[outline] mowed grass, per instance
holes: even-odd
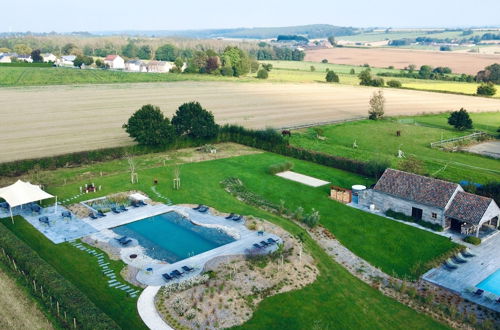
[[[10,272],[8,273],[4,272],[4,265],[0,265],[0,306],[3,306],[0,310],[0,329],[44,329],[48,330],[54,328],[50,322],[45,316],[30,296],[26,289],[17,284],[15,279]]]
[[[372,121],[365,120],[321,127],[325,140],[317,139],[311,129],[301,131],[292,135],[291,144],[304,148],[344,157],[366,161],[371,159],[384,158],[389,160],[396,169],[401,161],[397,156],[398,150],[402,150],[406,156],[414,155],[425,163],[427,173],[433,176],[456,182],[463,180],[481,183],[500,180],[500,169],[498,165],[498,160],[469,153],[440,151],[442,150],[430,148],[430,143],[445,139],[467,135],[472,132],[461,132],[450,129],[445,126],[447,116],[443,114],[438,116],[416,117],[412,119]],[[492,113],[485,116],[473,114],[472,118],[483,118],[487,126],[497,126],[493,123],[498,121],[500,113]],[[437,127],[430,127],[404,123],[412,120],[432,122]],[[402,132],[400,137],[395,136],[398,129]],[[352,148],[355,140],[358,148]],[[481,127],[480,120],[477,125]],[[444,128],[439,127],[437,123]]]
[[[496,112],[469,113],[470,116],[473,122],[473,130],[480,130],[493,135],[499,135],[497,131],[500,127],[500,110]],[[448,124],[449,113],[441,113],[439,114],[431,114],[427,115],[411,116],[401,117],[402,120],[412,121],[418,124],[425,125],[442,129],[449,131],[456,131],[452,126]],[[471,133],[471,130],[467,131]]]
[[[369,184],[373,181],[350,173],[268,153],[258,154],[180,165],[182,189],[174,191],[171,185],[174,169],[173,165],[139,170],[139,184],[133,185],[129,183],[129,173],[121,173],[91,179],[103,187],[102,196],[111,192],[139,189],[154,197],[151,186],[154,179],[159,179],[157,190],[177,203],[207,204],[223,212],[232,212],[260,217],[276,223],[292,233],[304,235],[306,250],[313,255],[321,272],[316,282],[303,289],[283,294],[264,300],[251,320],[242,327],[252,329],[307,329],[315,324],[321,328],[334,328],[357,329],[361,328],[388,329],[427,328],[436,329],[444,327],[431,319],[412,310],[383,295],[354,277],[332,259],[297,225],[290,221],[269,214],[238,201],[221,187],[220,181],[231,176],[239,177],[253,191],[275,202],[284,199],[288,207],[304,206],[308,213],[313,207],[319,210],[322,216],[322,224],[330,230],[349,248],[362,257],[385,271],[403,277],[415,278],[412,272],[415,266],[434,258],[456,246],[445,238],[380,217],[365,213],[328,199],[328,187],[313,188],[267,174],[268,165],[287,160],[294,162],[297,171],[331,181],[334,184],[347,187],[355,183]],[[39,234],[28,225],[24,226],[20,220],[13,229],[35,248],[44,250],[43,256],[51,263],[70,268],[84,256],[74,256],[72,260],[58,255],[59,250],[65,250],[66,246],[40,245],[32,243]],[[76,194],[79,186],[88,180],[82,180],[65,186],[52,187],[48,190],[62,198]],[[123,312],[118,316],[107,303],[100,303],[100,307],[113,317],[130,317],[131,311]],[[85,276],[72,277],[68,275],[77,285]],[[98,293],[90,293],[92,300],[99,300]],[[85,286],[85,292],[90,292],[93,288]],[[64,169],[65,176],[73,169]],[[86,269],[77,273],[88,275]],[[96,279],[95,287],[102,284]],[[84,196],[91,199],[98,195]],[[111,167],[116,170],[116,162]],[[93,168],[86,168],[91,173]],[[103,169],[102,163],[98,171]]]

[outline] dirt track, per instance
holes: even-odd
[[[26,158],[41,157],[70,152],[125,145],[132,142],[120,127],[140,105],[149,103],[158,105],[169,117],[181,103],[195,100],[214,113],[218,123],[237,123],[251,128],[279,127],[366,116],[369,100],[374,88],[320,84],[266,84],[211,82],[178,82],[174,83],[67,86],[55,86],[24,88],[0,88],[0,162]],[[464,107],[470,111],[500,111],[500,100],[457,95],[392,89],[385,89],[387,115],[398,115],[445,111]]]
[[[377,48],[333,48],[307,51],[305,60],[319,62],[324,59],[328,59],[329,63],[355,65],[362,65],[366,63],[374,67],[384,67],[393,66],[398,69],[402,69],[410,64],[415,64],[418,68],[422,65],[430,65],[434,67],[441,66],[445,66],[449,67],[456,73],[476,74],[487,66],[494,63],[500,63],[500,55],[488,54],[461,53],[449,52],[428,51],[401,49]]]

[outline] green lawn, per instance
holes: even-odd
[[[399,120],[391,120],[375,121],[365,120],[321,127],[326,140],[318,140],[311,130],[302,130],[291,137],[291,144],[308,149],[364,161],[374,158],[386,158],[390,160],[393,167],[397,167],[400,160],[397,156],[399,149],[403,150],[406,156],[413,155],[424,161],[428,173],[437,177],[456,182],[464,180],[482,183],[500,180],[500,170],[497,160],[473,154],[457,152],[453,153],[430,148],[430,143],[444,139],[470,134],[472,132],[460,132],[450,129],[446,122],[447,114],[406,118]],[[493,129],[500,125],[500,113],[490,113],[488,114],[472,114],[473,121],[477,119],[477,128],[481,127]],[[412,124],[414,121],[421,122],[433,127]],[[403,136],[397,137],[396,130],[401,130]],[[352,147],[354,140],[358,146],[357,150]]]
[[[414,266],[431,259],[456,246],[445,238],[379,217],[355,210],[327,198],[328,187],[312,188],[267,174],[266,170],[269,165],[283,161],[285,157],[267,153],[181,165],[181,191],[172,190],[173,167],[169,165],[155,168],[143,169],[139,171],[140,184],[130,185],[128,173],[92,178],[95,183],[103,186],[102,194],[136,188],[153,196],[150,185],[155,178],[159,180],[158,190],[176,203],[204,203],[226,212],[233,212],[265,218],[282,226],[295,235],[305,231],[292,222],[266,213],[240,202],[222,189],[220,181],[230,176],[239,176],[250,189],[274,201],[284,199],[289,207],[304,206],[308,211],[312,206],[321,211],[323,224],[335,234],[346,246],[365,259],[387,272],[414,278]],[[346,270],[331,259],[310,237],[306,235],[306,247],[316,260],[321,274],[316,282],[301,290],[282,294],[265,300],[258,308],[254,316],[243,328],[262,329],[305,329],[315,325],[321,328],[344,328],[348,329],[371,328],[376,329],[443,328],[443,326],[387,297],[350,275]],[[84,253],[65,244],[54,246],[24,221],[18,221],[12,229],[15,233],[38,251],[43,258],[53,265],[79,287],[108,314],[122,324],[138,324],[137,316],[132,301],[116,295],[115,291],[107,288],[94,260]],[[354,183],[368,184],[373,181],[346,172],[292,159],[298,172],[329,180],[334,184],[347,187]],[[57,194],[61,199],[78,193],[78,186],[88,181],[88,179],[63,186],[50,187],[49,191]],[[79,173],[81,169],[65,169],[52,172],[56,175],[61,171],[66,176],[72,172]],[[117,169],[119,163],[112,163],[109,173]],[[105,169],[105,162],[99,168]],[[93,195],[84,198],[97,197]]]
[[[497,131],[500,127],[500,111],[495,112],[469,113],[473,122],[474,130],[479,130],[484,131],[490,134],[498,135]],[[454,131],[454,128],[448,124],[447,120],[449,116],[449,113],[442,113],[438,114],[426,115],[414,116],[410,116],[400,117],[404,120],[412,121],[418,124],[427,125],[433,127],[439,128],[450,131]]]

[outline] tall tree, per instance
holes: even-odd
[[[122,47],[122,52],[123,56],[130,58],[136,58],[138,53],[139,49],[135,43],[133,42],[129,42],[128,44]]]
[[[137,57],[140,59],[147,60],[151,59],[152,51],[151,47],[147,45],[140,46],[137,52]]]
[[[218,126],[215,122],[213,114],[205,109],[197,102],[189,102],[181,105],[176,112],[172,119],[172,123],[178,136],[186,135],[193,138],[212,138],[216,136],[218,131]]]
[[[62,54],[65,55],[69,55],[74,53],[78,48],[75,44],[71,43],[66,43],[61,49]]]
[[[170,44],[165,44],[157,49],[156,52],[155,56],[156,60],[167,61],[174,61],[177,57],[178,51],[175,46],[174,46]]]
[[[328,39],[329,43],[333,46],[336,46],[335,37],[333,36],[332,36],[328,37]]]
[[[378,91],[373,93],[372,97],[369,101],[369,119],[376,120],[380,119],[384,116],[385,108],[385,98],[381,89]]]
[[[164,116],[159,107],[149,104],[143,106],[130,117],[127,123],[122,126],[129,135],[129,136],[142,145],[156,146],[161,145],[166,145],[174,140],[174,130],[169,119]]]
[[[15,52],[22,55],[26,55],[31,53],[32,51],[32,49],[28,46],[25,44],[16,44],[14,47],[14,52]]]
[[[451,113],[448,119],[448,124],[452,125],[453,126],[458,130],[462,130],[471,129],[473,128],[473,123],[466,109],[462,108],[458,111],[455,111]]]
[[[34,63],[39,63],[43,62],[43,56],[42,58],[40,49],[36,49],[31,52],[31,57]]]
[[[325,78],[326,82],[339,82],[339,78],[337,74],[332,70],[328,70]]]

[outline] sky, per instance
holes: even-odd
[[[255,0],[251,1],[225,0],[184,0],[180,1],[164,0],[87,0],[83,1],[39,0],[5,0],[0,6],[0,32],[18,31],[49,32],[140,30],[174,30],[220,28],[289,26],[311,24],[329,24],[341,26],[366,27],[457,27],[482,26],[500,26],[500,0],[367,0],[280,0]]]

